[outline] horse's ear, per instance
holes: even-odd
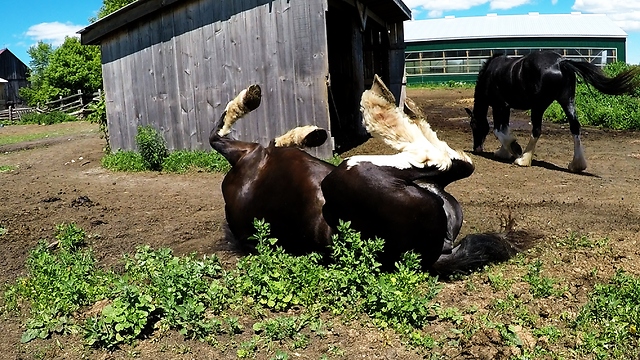
[[[473,117],[473,113],[472,110],[466,107],[465,106],[465,110],[470,117]]]

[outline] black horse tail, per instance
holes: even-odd
[[[565,59],[560,62],[560,67],[563,72],[567,71],[571,71],[580,75],[586,82],[590,84],[599,91],[605,94],[612,95],[631,94],[640,84],[640,80],[637,79],[640,74],[640,67],[632,67],[620,73],[616,76],[612,78],[605,75],[599,66],[589,63],[590,62],[576,61]]]
[[[452,250],[450,254],[443,254],[438,259],[431,267],[432,272],[441,276],[446,277],[457,274],[466,274],[479,269],[486,265],[493,263],[503,262],[508,260],[517,254],[531,247],[540,236],[535,236],[526,231],[518,230],[520,231],[513,230],[514,222],[510,217],[504,227],[505,231],[493,233],[470,234],[464,237]]]

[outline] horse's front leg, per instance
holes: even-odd
[[[546,107],[541,109],[537,108],[532,109],[531,121],[532,125],[532,135],[522,155],[518,157],[515,161],[517,165],[526,167],[531,166],[533,155],[537,142],[540,138],[541,132],[542,117],[544,113]]]
[[[517,141],[516,137],[512,135],[509,129],[509,118],[510,110],[507,106],[506,108],[493,108],[494,126],[494,134],[501,144],[500,148],[494,152],[494,157],[505,159],[512,159],[513,157],[517,157],[523,152]]]

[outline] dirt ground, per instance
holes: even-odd
[[[215,253],[227,264],[234,264],[238,256],[224,240],[224,206],[220,186],[223,174],[191,173],[184,175],[149,173],[113,173],[100,167],[104,141],[99,138],[96,126],[82,122],[54,125],[65,129],[66,135],[37,142],[0,146],[0,165],[16,166],[16,170],[0,173],[0,226],[8,231],[0,237],[0,284],[12,281],[24,273],[27,253],[39,240],[52,238],[56,224],[74,222],[91,234],[89,242],[101,264],[109,266],[141,244],[172,248],[176,254],[198,253],[205,254]],[[461,237],[468,233],[499,230],[502,218],[509,214],[516,220],[517,228],[539,233],[549,249],[542,246],[526,255],[560,259],[560,265],[548,269],[547,276],[565,279],[575,305],[586,299],[585,274],[596,267],[604,280],[620,267],[636,275],[640,274],[640,186],[640,133],[587,128],[582,132],[588,167],[584,174],[573,174],[566,170],[573,153],[573,143],[568,127],[545,122],[532,167],[524,168],[493,159],[492,153],[470,155],[477,169],[471,177],[452,184],[446,189],[461,202],[465,217]],[[472,89],[418,90],[410,89],[408,93],[424,111],[433,129],[454,149],[471,150],[471,135],[464,107],[472,107]],[[342,347],[345,355],[328,358],[408,359],[420,357],[403,349],[395,335],[358,325],[351,327],[337,325],[327,343],[306,349],[293,358],[318,359],[332,342]],[[0,359],[58,358],[129,358],[133,350],[113,353],[89,352],[82,348],[81,341],[67,338],[20,344],[21,320],[6,316],[0,319]],[[132,354],[141,358],[217,358],[218,354],[204,344],[182,341],[177,335],[160,340],[141,342]],[[609,238],[614,256],[586,253],[551,254],[554,241],[573,232],[595,238]],[[443,305],[463,307],[473,303],[482,309],[490,300],[493,291],[487,285],[470,294],[462,281],[445,283],[438,299]],[[529,136],[528,120],[524,113],[513,113],[513,129],[524,149]],[[379,141],[370,140],[343,155],[367,153],[390,153]],[[43,131],[38,125],[0,127],[0,136]],[[186,345],[190,351],[183,355],[178,351],[160,352],[161,343],[176,349]],[[484,149],[492,151],[498,147],[498,141],[490,134]],[[449,358],[476,358],[450,349]],[[485,340],[471,340],[470,349],[486,347]],[[224,358],[236,358],[233,351],[225,353]],[[488,357],[493,352],[479,350]]]

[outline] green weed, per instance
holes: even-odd
[[[137,129],[137,133],[135,139],[139,152],[142,157],[145,168],[149,170],[158,171],[162,170],[162,163],[169,154],[166,144],[166,142],[160,133],[150,125],[145,126],[139,126]]]
[[[206,151],[194,151],[180,150],[170,153],[164,160],[162,164],[162,171],[174,173],[184,173],[190,171],[227,172],[230,170],[230,165],[226,159],[216,151],[204,152]]]
[[[585,354],[594,354],[599,359],[619,359],[636,358],[640,355],[638,351],[640,322],[640,279],[618,270],[608,284],[597,284],[589,297],[588,303],[583,307],[573,323],[574,328],[581,332],[581,342],[578,346],[578,350]]]

